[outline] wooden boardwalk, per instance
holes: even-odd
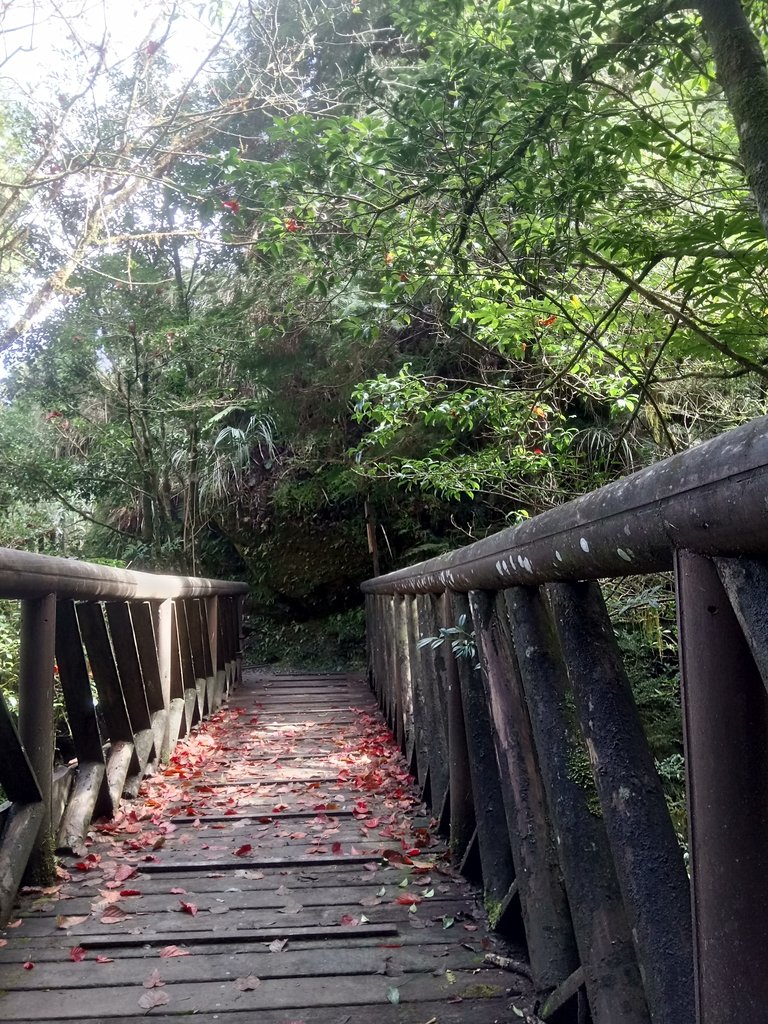
[[[120,817],[97,828],[88,847],[62,859],[60,884],[49,890],[25,893],[17,917],[0,938],[0,1021],[121,1021],[147,1015],[164,1021],[190,1014],[209,1022],[277,1024],[448,1024],[520,1021],[511,1001],[525,1005],[525,976],[486,964],[486,954],[506,952],[488,927],[471,887],[448,867],[444,845],[425,815],[404,763],[361,679],[348,676],[268,676],[246,671],[244,683],[224,709],[178,746],[167,769],[143,783],[139,799],[124,805]]]

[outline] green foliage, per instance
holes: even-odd
[[[268,611],[306,619],[349,610],[375,555],[385,568],[483,536],[766,410],[766,240],[742,167],[738,135],[696,14],[677,5],[567,0],[426,3],[265,0],[250,7],[202,78],[174,99],[164,65],[140,54],[134,70],[116,69],[54,135],[61,182],[10,182],[0,244],[25,222],[24,249],[44,296],[19,336],[11,332],[0,392],[0,449],[7,472],[0,484],[0,543],[196,573],[250,575],[255,599]],[[0,161],[21,171],[55,159],[30,111],[16,107],[0,126]],[[651,719],[670,695],[639,694]],[[82,165],[85,152],[106,172],[98,185]],[[748,9],[761,41],[765,4]],[[659,735],[659,759],[675,754]],[[51,125],[61,121],[50,96]]]
[[[18,693],[19,641],[20,616],[18,602],[2,601],[0,605],[0,692],[5,700],[7,706],[15,713],[18,708]]]
[[[607,602],[626,669],[651,753],[656,763],[672,818],[681,845],[686,846],[687,838],[681,704],[675,614],[675,599],[671,580],[667,575],[640,579],[631,578],[609,582],[606,588]]]
[[[272,616],[255,615],[248,618],[245,651],[247,659],[252,664],[268,664],[278,669],[289,670],[297,667],[327,671],[363,668],[365,661],[365,626],[363,609],[356,608],[348,611],[313,620],[287,622],[283,619]]]

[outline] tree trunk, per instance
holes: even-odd
[[[718,79],[723,88],[739,137],[741,154],[748,182],[757,206],[764,231],[768,237],[768,70],[765,57],[756,34],[749,23],[739,0],[699,0],[698,5],[704,30],[713,52]]]

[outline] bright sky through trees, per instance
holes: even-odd
[[[173,4],[163,0],[63,0],[57,4],[36,0],[12,0],[0,8],[0,80],[5,91],[37,93],[42,82],[52,77],[67,82],[70,57],[78,50],[91,47],[95,53],[106,42],[105,68],[113,68],[130,59],[140,47],[162,39],[166,55],[182,75],[192,73],[216,37],[216,28],[233,4],[196,3],[186,0]]]

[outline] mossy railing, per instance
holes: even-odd
[[[157,760],[167,760],[180,736],[216,710],[241,673],[240,628],[244,584],[134,572],[0,548],[0,597],[21,602],[21,622],[18,721],[13,717],[0,693],[0,785],[7,799],[0,807],[0,927],[8,920],[21,879],[42,885],[51,881],[54,848],[79,850],[93,818],[113,815],[124,795],[135,796],[144,775]],[[57,724],[54,703],[60,697],[67,734],[65,753],[57,752]]]
[[[768,996],[768,715],[768,418],[763,418],[501,533],[443,556],[365,582],[370,683],[434,812],[448,833],[455,861],[481,879],[493,920],[524,935],[544,1019],[602,1024],[716,1024],[765,1019]],[[599,579],[646,574],[674,568],[678,616],[689,833],[689,876],[599,585]],[[458,634],[471,658],[453,656],[449,640]],[[423,641],[442,632],[447,641],[438,646]]]

